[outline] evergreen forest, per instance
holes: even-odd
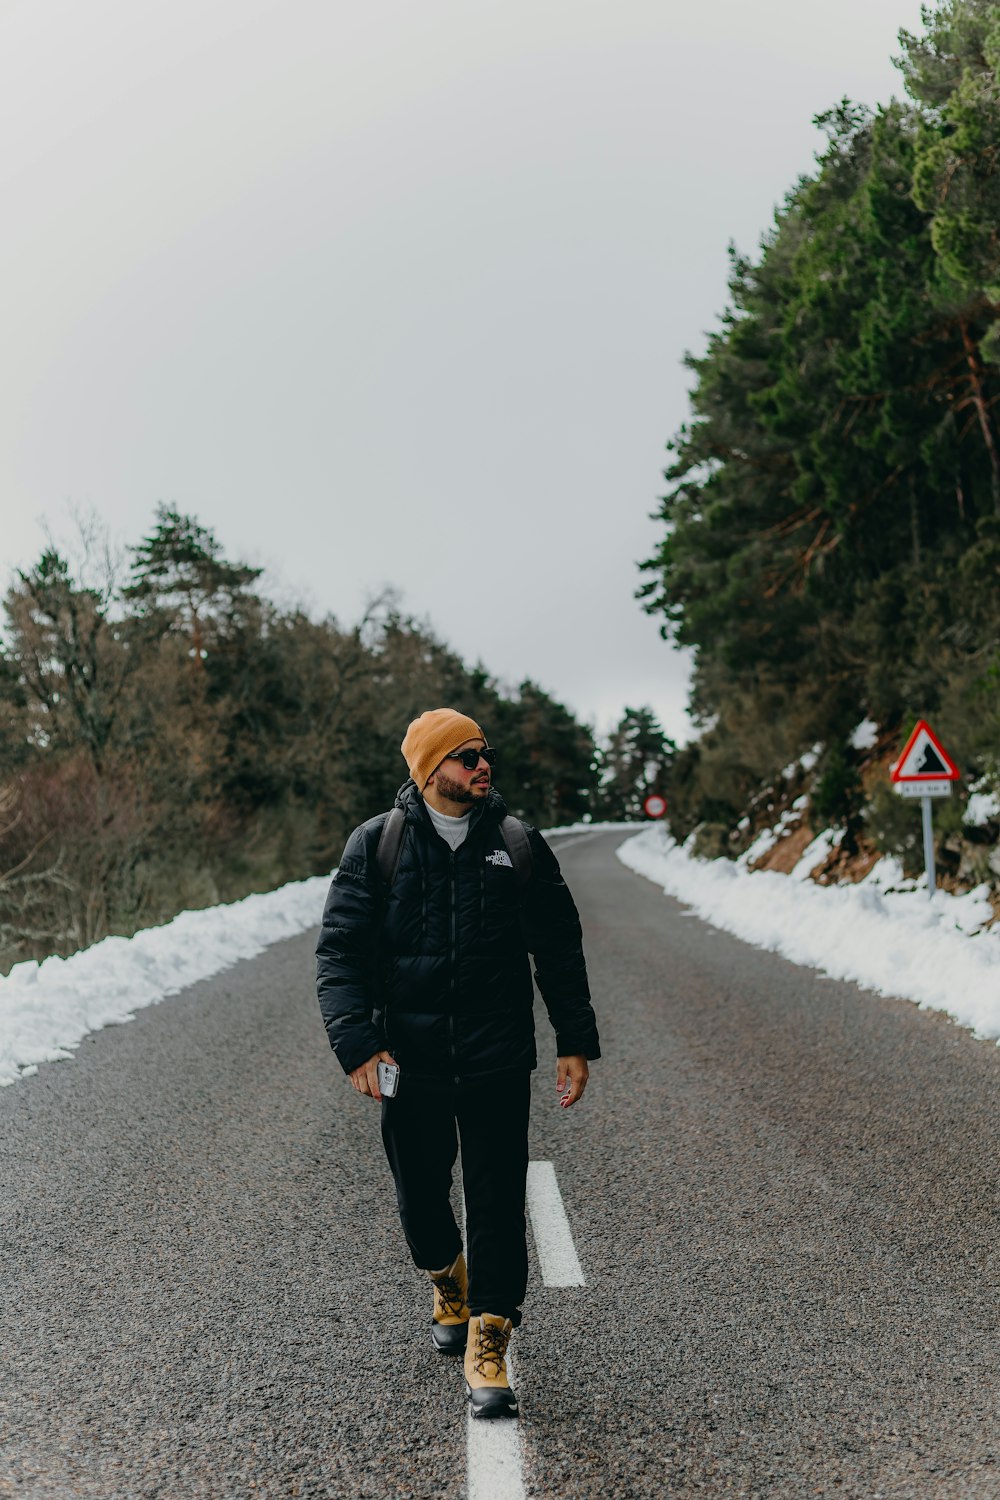
[[[481,665],[469,666],[390,596],[377,599],[353,627],[278,606],[261,594],[259,570],[225,557],[219,543],[195,518],[161,505],[148,536],[119,553],[94,522],[82,522],[72,563],[65,548],[50,544],[33,567],[17,573],[6,595],[0,662],[0,973],[22,960],[69,954],[110,934],[127,935],[177,914],[332,870],[354,825],[390,806],[407,772],[399,746],[409,720],[430,706],[457,705],[482,724],[498,752],[497,784],[514,812],[544,828],[596,815],[618,819],[639,814],[647,788],[662,788],[672,749],[649,710],[628,710],[607,746],[597,746],[592,731],[531,680],[505,689]]]
[[[997,818],[963,821],[970,792],[997,793],[1000,779],[1000,5],[982,0],[949,0],[923,9],[920,34],[901,32],[898,64],[907,96],[875,111],[846,100],[817,119],[827,141],[813,172],[792,187],[754,257],[731,251],[730,302],[703,355],[692,358],[691,418],[670,444],[659,546],[643,564],[640,597],[667,639],[695,649],[692,707],[700,733],[676,758],[671,779],[672,830],[708,853],[737,852],[805,786],[813,827],[836,826],[844,832],[829,879],[863,872],[880,851],[897,854],[911,874],[921,866],[918,812],[890,791],[888,769],[917,718],[929,719],[963,772],[961,794],[935,808],[939,859],[953,890],[1000,879]]]

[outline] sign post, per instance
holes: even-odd
[[[936,875],[932,823],[932,797],[925,795],[921,798],[922,808],[922,821],[925,867],[927,875],[928,894],[931,899],[936,888]]]
[[[896,792],[904,797],[921,797],[923,841],[928,895],[932,900],[936,887],[932,819],[932,802],[934,798],[950,795],[953,782],[960,778],[960,772],[927,722],[920,719],[908,740],[898,761],[890,770]]]

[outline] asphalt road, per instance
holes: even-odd
[[[937,1016],[827,980],[707,927],[613,858],[620,835],[586,836],[557,845],[582,913],[605,1053],[582,1105],[567,1113],[555,1106],[552,1035],[541,1018],[531,1155],[554,1162],[587,1286],[547,1290],[534,1263],[524,1325],[516,1336],[526,1492],[534,1496],[912,1497],[916,1500],[1000,1497],[998,1230],[1000,1052]],[[427,1286],[405,1256],[373,1106],[348,1088],[328,1049],[312,988],[312,934],[304,934],[85,1041],[76,1057],[0,1092],[0,1496],[235,1500],[239,1497],[461,1497],[467,1451],[461,1368],[429,1349]],[[503,1119],[503,1100],[483,1090],[483,1106]]]

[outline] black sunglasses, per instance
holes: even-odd
[[[481,750],[467,749],[453,752],[444,758],[459,760],[466,771],[474,771],[477,767],[481,758],[491,768],[496,764],[496,751],[491,747],[485,747]]]

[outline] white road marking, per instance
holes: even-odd
[[[473,1419],[470,1407],[467,1416],[467,1500],[526,1500],[523,1476],[523,1458],[519,1419]],[[467,1240],[466,1231],[464,1193],[459,1193],[460,1225],[463,1243]],[[514,1359],[509,1352],[507,1358],[508,1380],[516,1392]]]
[[[473,1419],[470,1408],[467,1418],[467,1500],[526,1500],[523,1476],[523,1453],[519,1419]],[[548,1287],[583,1286],[585,1282],[558,1187],[553,1162],[529,1162],[526,1197],[543,1283]],[[508,1352],[507,1367],[511,1386],[517,1390],[514,1357]],[[459,1194],[460,1220],[463,1243],[466,1239],[464,1195]]]
[[[529,1162],[527,1181],[527,1202],[543,1283],[548,1287],[584,1286],[585,1281],[559,1190],[553,1163],[549,1161]]]
[[[470,1410],[467,1420],[467,1500],[525,1500],[522,1447],[518,1419],[474,1419]],[[507,1359],[508,1375],[511,1385],[516,1389],[513,1361],[509,1353]]]

